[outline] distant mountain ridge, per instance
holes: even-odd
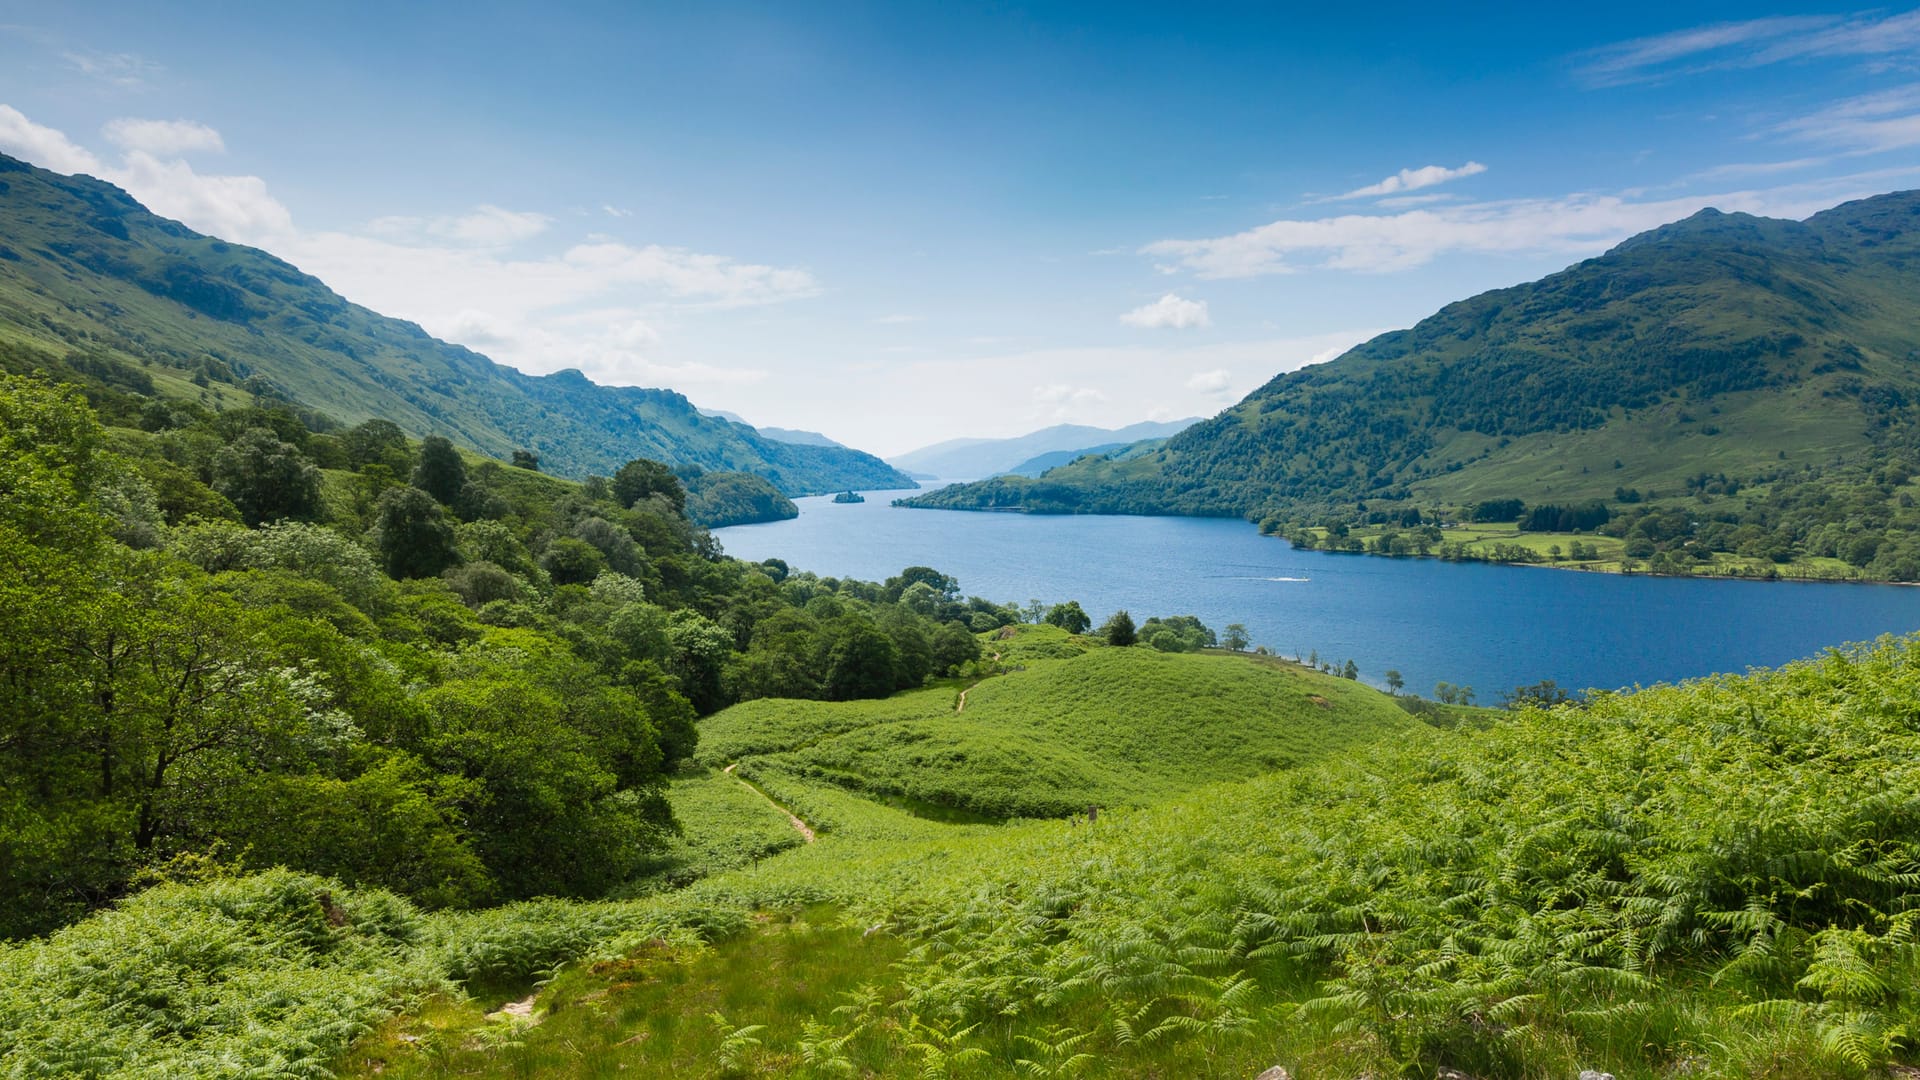
[[[1848,203],[1799,222],[1707,211],[1626,240],[1605,254],[1540,280],[1455,302],[1410,329],[1384,334],[1329,362],[1277,376],[1233,407],[1129,461],[1085,460],[1049,471],[1037,480],[1002,478],[906,500],[912,506],[1052,512],[1201,514],[1303,520],[1317,514],[1515,498],[1528,503],[1612,498],[1625,489],[1692,490],[1702,474],[1749,486],[1872,470],[1889,455],[1915,455],[1920,422],[1920,192],[1901,192]]]
[[[843,444],[821,433],[797,429],[790,429],[774,427],[758,427],[757,430],[765,437],[794,445],[848,448]]]
[[[550,471],[565,475],[607,474],[635,456],[761,476],[789,496],[865,488],[912,487],[912,481],[874,456],[835,445],[803,445],[769,437],[747,425],[705,415],[672,390],[597,385],[575,370],[533,377],[345,300],[322,282],[266,252],[209,237],[151,213],[120,188],[86,176],[65,177],[0,154],[0,365],[13,369],[44,366],[74,355],[138,364],[167,391],[192,393],[188,378],[215,404],[248,404],[256,397],[288,400],[348,425],[379,416],[415,435],[441,434],[497,459],[530,448]]]
[[[1116,449],[1142,440],[1167,438],[1200,421],[1199,417],[1170,421],[1146,421],[1116,429],[1064,424],[1050,427],[1021,436],[1001,439],[967,438],[948,440],[889,458],[889,463],[907,472],[946,478],[980,478],[1027,469],[1041,455],[1067,454],[1068,461],[1082,454]]]

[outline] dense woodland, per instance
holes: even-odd
[[[465,457],[441,437],[416,443],[384,420],[343,429],[277,404],[216,411],[143,394],[126,366],[77,358],[65,368],[97,403],[98,415],[75,385],[28,377],[0,378],[0,715],[0,935],[43,932],[118,894],[176,855],[215,852],[244,866],[283,865],[391,889],[428,906],[461,906],[534,895],[599,896],[627,881],[676,828],[661,796],[665,777],[694,751],[696,716],[760,696],[838,699],[881,696],[969,666],[980,653],[974,632],[1017,620],[1012,608],[960,597],[953,581],[923,567],[883,584],[841,581],[730,559],[687,514],[693,499],[726,500],[726,487],[644,458],[578,485],[525,468]]]

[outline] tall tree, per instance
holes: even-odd
[[[1073,634],[1084,634],[1091,626],[1091,620],[1077,601],[1071,600],[1055,605],[1047,612],[1045,619],[1047,623],[1064,629]]]
[[[412,475],[412,485],[426,492],[442,504],[451,507],[456,505],[467,482],[465,465],[457,450],[449,439],[435,435],[422,440],[417,464]]]
[[[284,518],[310,519],[320,511],[320,470],[307,461],[294,445],[282,441],[269,429],[256,428],[247,430],[215,455],[212,464],[213,488],[232,502],[250,526]]]
[[[460,562],[454,532],[441,507],[427,492],[415,487],[396,487],[384,492],[375,508],[374,543],[387,574],[396,578],[434,577]]]
[[[655,494],[665,497],[677,513],[684,512],[686,501],[685,490],[671,469],[662,462],[643,458],[632,460],[621,466],[612,479],[613,494],[622,507],[632,507],[636,502]]]

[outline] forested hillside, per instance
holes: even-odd
[[[1611,506],[1615,534],[1684,561],[1691,551],[1843,559],[1872,577],[1910,579],[1920,574],[1920,521],[1905,485],[1915,470],[1915,412],[1920,386],[1920,193],[1906,192],[1849,203],[1797,223],[1709,211],[1648,233],[1546,279],[1455,303],[1409,330],[1383,335],[1330,362],[1278,376],[1236,406],[1141,456],[1077,461],[1034,480],[1004,478],[909,499],[906,505],[1058,513],[1171,513],[1246,516],[1292,535],[1326,523],[1411,525],[1465,521],[1478,504],[1508,501],[1565,508],[1596,500]]]
[[[751,427],[704,414],[673,390],[597,386],[575,370],[531,377],[345,300],[321,282],[263,251],[218,240],[152,214],[120,189],[89,177],[64,177],[0,154],[0,370],[83,368],[174,397],[218,407],[272,398],[347,426],[375,418],[390,421],[417,438],[434,433],[501,460],[517,450],[534,452],[549,471],[573,477],[609,472],[628,459],[643,457],[710,470],[754,472],[791,496],[855,488],[907,488],[912,482],[875,457],[835,445],[800,445],[764,437]]]
[[[841,581],[728,559],[688,514],[692,506],[733,507],[742,477],[693,475],[694,496],[666,464],[639,458],[582,485],[462,453],[445,437],[415,442],[386,420],[317,433],[288,408],[235,407],[222,412],[87,381],[98,415],[71,384],[0,375],[0,870],[0,936],[47,931],[117,896],[177,858],[215,858],[248,867],[287,866],[390,889],[428,907],[457,907],[537,895],[598,896],[637,877],[676,830],[663,795],[666,778],[695,749],[694,717],[761,694],[838,698],[883,695],[970,664],[979,653],[973,632],[1016,620],[1014,610],[959,596],[955,583],[923,567],[884,585]]]

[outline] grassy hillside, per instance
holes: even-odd
[[[634,457],[761,475],[790,496],[856,488],[900,488],[914,484],[875,457],[836,446],[803,446],[764,437],[750,427],[701,414],[685,397],[668,390],[597,386],[575,370],[534,378],[432,337],[416,326],[349,303],[318,280],[265,252],[207,237],[151,213],[117,187],[89,178],[60,176],[0,154],[0,369],[111,365],[152,383],[159,393],[212,404],[249,405],[260,397],[289,400],[350,426],[377,416],[417,436],[440,434],[501,460],[515,450],[534,450],[547,468],[565,475],[607,474]]]
[[[1411,329],[1382,335],[1333,361],[1279,376],[1231,409],[1176,436],[1152,453],[1079,461],[1032,479],[1004,478],[909,499],[907,505],[960,509],[1242,515],[1276,524],[1317,522],[1328,514],[1441,517],[1488,500],[1518,499],[1529,505],[1605,501],[1616,509],[1661,507],[1763,528],[1798,554],[1834,556],[1839,542],[1815,531],[1854,516],[1903,551],[1868,576],[1909,578],[1919,569],[1905,553],[1920,524],[1897,492],[1824,510],[1813,505],[1834,488],[1884,484],[1883,465],[1914,459],[1915,405],[1920,402],[1920,355],[1911,329],[1920,312],[1920,193],[1906,192],[1850,203],[1797,223],[1709,211],[1639,236],[1559,274],[1450,305]]]
[[[1909,638],[1768,672],[1599,698],[1587,706],[1518,713],[1483,730],[1382,741],[1309,766],[1199,788],[1140,809],[1112,808],[1094,826],[1042,820],[1003,826],[939,824],[803,779],[779,795],[837,820],[820,840],[677,892],[618,904],[531,903],[472,914],[421,914],[401,900],[285,873],[156,889],[45,940],[0,948],[0,1059],[20,1072],[84,1068],[96,1076],[298,1074],[326,1065],[383,1077],[571,1075],[1027,1075],[1248,1077],[1274,1063],[1310,1077],[1430,1077],[1443,1066],[1490,1080],[1567,1077],[1591,1068],[1625,1078],[1873,1076],[1913,1064],[1915,912],[1920,738],[1905,704],[1920,692],[1920,639]],[[540,989],[533,983],[566,957],[586,957]],[[531,992],[528,1016],[493,1011]]]
[[[702,761],[741,761],[740,772],[756,778],[785,774],[825,780],[858,791],[998,817],[1066,815],[1097,806],[1142,805],[1208,783],[1301,764],[1380,739],[1414,737],[1421,727],[1385,697],[1358,684],[1282,662],[1223,655],[1164,654],[1139,647],[1096,649],[1071,660],[1035,661],[1025,670],[986,680],[966,691],[963,709],[952,691],[926,690],[875,703],[752,702],[715,715],[703,728]]]

